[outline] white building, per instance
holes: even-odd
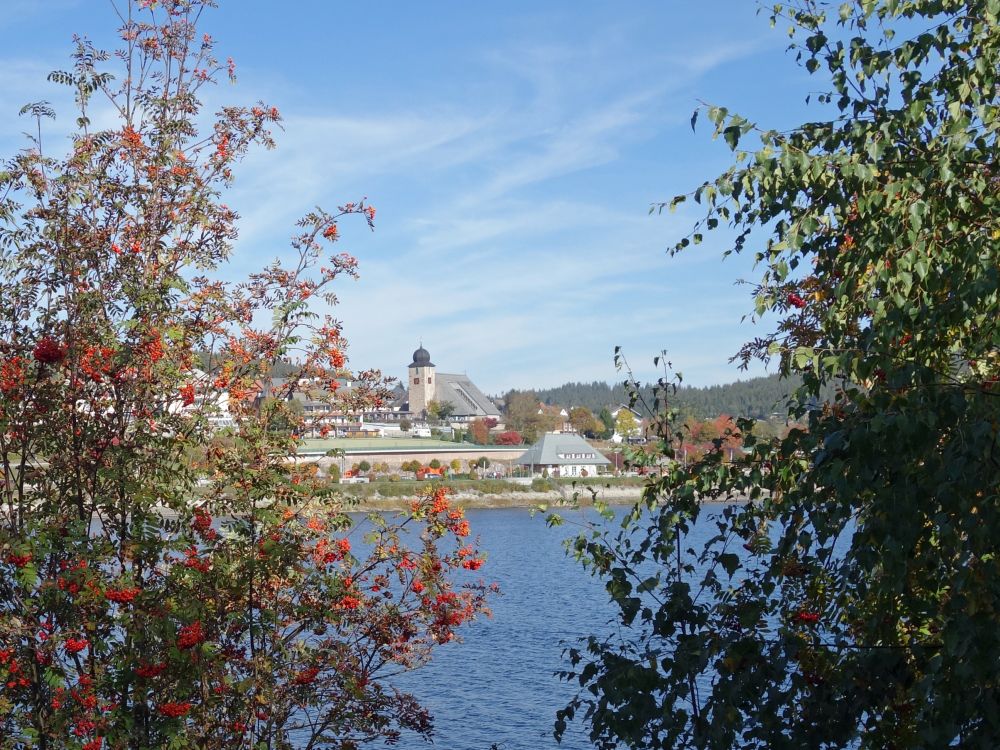
[[[607,466],[612,463],[576,433],[545,433],[539,441],[514,462],[517,465],[528,466],[533,475],[546,470],[550,476],[576,477],[593,476],[597,475],[599,468]]]

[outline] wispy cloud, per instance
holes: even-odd
[[[466,370],[487,390],[613,377],[612,348],[621,343],[638,361],[665,346],[676,351],[676,364],[698,382],[732,378],[728,357],[748,335],[739,318],[747,307],[745,292],[730,285],[748,270],[743,260],[716,267],[722,243],[669,259],[664,250],[690,226],[694,213],[647,217],[648,202],[667,195],[677,156],[671,140],[685,125],[704,78],[760,53],[774,38],[714,24],[710,10],[697,13],[703,25],[686,34],[666,24],[662,34],[646,26],[674,20],[675,10],[625,14],[581,6],[544,5],[496,11],[492,24],[456,29],[456,39],[474,39],[475,43],[416,52],[437,59],[437,78],[424,79],[390,57],[373,60],[384,87],[372,96],[369,80],[329,72],[352,67],[333,46],[311,59],[310,28],[297,30],[295,55],[255,51],[257,58],[241,59],[240,86],[206,91],[206,110],[212,112],[220,103],[266,101],[276,104],[286,117],[276,151],[252,153],[236,171],[238,181],[223,199],[242,214],[233,277],[285,252],[295,219],[316,204],[329,208],[365,195],[379,208],[374,235],[345,223],[343,249],[361,256],[361,282],[343,285],[339,310],[353,344],[352,363],[358,367],[379,366],[399,376],[420,337],[444,370]],[[36,62],[22,49],[20,58],[0,65],[0,110],[8,115],[0,140],[11,140],[22,128],[11,116],[27,100],[72,96],[40,85],[53,64]],[[0,27],[36,18],[41,6],[28,0],[9,0]],[[55,136],[64,135],[73,117],[62,98]],[[420,30],[380,28],[369,33],[399,34],[402,45]],[[61,8],[83,8],[80,0],[53,0]],[[495,13],[485,6],[462,17]],[[675,11],[689,19],[693,9]]]
[[[658,91],[648,90],[614,100],[604,106],[587,111],[583,114],[563,112],[541,133],[531,133],[530,145],[524,137],[518,145],[515,158],[506,160],[493,176],[467,198],[470,203],[489,201],[510,191],[609,162],[618,155],[622,140],[626,137],[628,129],[640,124],[649,126],[643,107],[656,99]]]
[[[669,64],[680,68],[692,75],[700,75],[748,57],[773,44],[774,35],[759,34],[751,37],[737,40],[728,39],[716,45],[691,47],[667,56]]]

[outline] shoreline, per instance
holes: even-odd
[[[488,493],[460,492],[450,494],[450,498],[454,506],[467,510],[509,509],[513,508],[536,509],[543,505],[549,508],[570,508],[575,506],[582,507],[593,507],[594,496],[584,489],[564,494],[554,491],[540,492]],[[413,497],[369,497],[353,499],[344,510],[349,513],[406,511]],[[641,500],[642,493],[635,488],[603,489],[596,494],[598,499],[611,506],[629,506]],[[702,505],[721,505],[742,504],[748,501],[745,497],[727,500],[703,500]]]
[[[593,506],[594,496],[585,486],[580,488],[566,488],[565,493],[555,490],[540,492],[527,491],[523,492],[483,493],[471,491],[452,492],[449,497],[455,506],[467,509],[533,508],[541,505],[570,507],[575,499],[580,506]],[[408,509],[412,498],[408,497],[360,497],[351,503],[350,512],[383,511],[395,511]],[[642,487],[613,488],[602,487],[596,490],[596,498],[611,505],[630,505],[642,498]]]

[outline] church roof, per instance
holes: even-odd
[[[440,402],[451,404],[454,408],[453,416],[460,417],[499,417],[500,413],[495,404],[464,374],[437,373],[434,399]]]

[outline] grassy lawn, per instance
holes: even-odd
[[[485,447],[464,443],[458,443],[430,438],[337,438],[319,439],[309,438],[302,441],[300,450],[310,452],[337,450],[365,451],[406,450],[424,449],[435,450],[452,450],[461,449],[480,450]]]

